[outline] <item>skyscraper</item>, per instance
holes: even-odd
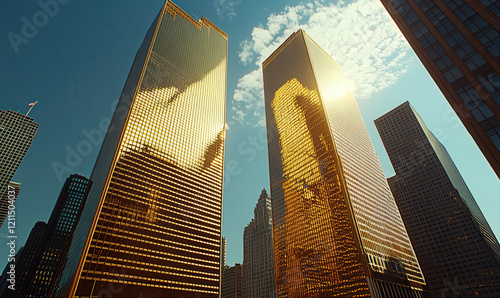
[[[278,297],[331,297],[335,296],[354,297],[424,297],[425,282],[396,205],[354,99],[348,89],[340,66],[307,35],[300,29],[291,36],[263,63],[265,104],[267,125],[273,222],[276,291]]]
[[[500,6],[497,1],[489,0],[472,1],[468,0],[441,1],[421,0],[380,0],[384,5],[450,104],[485,156],[496,173],[500,178],[500,49]]]
[[[221,267],[222,269],[220,270],[224,270],[224,269],[226,265],[226,241],[225,237],[222,237],[221,240]]]
[[[80,217],[89,190],[91,186],[91,181],[80,175],[72,174],[66,181],[60,193],[45,229],[42,241],[34,248],[26,247],[34,250],[34,255],[33,260],[24,272],[20,272],[24,276],[23,280],[17,283],[17,295],[20,297],[48,297],[50,289],[55,278],[56,272],[60,263],[66,256],[68,241]]]
[[[221,287],[221,298],[239,298],[243,297],[242,294],[242,265],[237,262],[234,266],[225,268],[223,275]],[[265,295],[261,297],[266,297]]]
[[[405,103],[377,119],[375,123],[397,175],[389,179],[389,184],[394,195],[423,272],[433,297],[467,296],[496,297],[500,296],[500,245],[459,172],[444,147],[425,125],[422,119],[409,103]]]
[[[4,283],[0,285],[0,297],[23,297],[19,292],[21,288],[17,285],[24,285],[29,278],[28,274],[30,270],[35,265],[38,252],[43,243],[47,228],[47,223],[40,221],[38,221],[31,230],[31,231],[21,252],[21,248],[15,258],[15,273],[14,283],[7,280],[3,281]],[[13,262],[9,262],[5,267],[9,267]],[[13,284],[14,285],[13,289],[8,286]]]
[[[248,298],[271,297],[275,297],[274,267],[272,225],[272,214],[271,201],[265,189],[263,189],[254,210],[254,219],[245,227],[244,234],[244,249],[243,272],[243,297]]]
[[[12,296],[15,294],[15,290],[10,289],[8,288],[13,284],[8,280],[12,280],[10,275],[9,271],[12,272],[11,270],[10,264],[12,263],[10,259],[9,261],[5,267],[1,277],[0,280],[0,297],[5,297]],[[14,258],[14,264],[18,264],[21,256],[25,246],[21,246],[17,252]],[[14,267],[14,272],[16,271]],[[15,280],[14,278],[14,282],[15,284]],[[15,273],[14,275],[12,277],[14,277]],[[15,289],[15,285],[14,288]]]
[[[0,110],[0,199],[0,228],[5,220],[9,203],[7,199],[7,187],[21,163],[31,145],[40,124],[34,122],[33,118],[24,115],[10,110],[6,111]]]
[[[73,236],[66,266],[53,293],[56,297],[104,295],[120,297],[218,297],[220,284],[222,188],[223,162],[225,131],[225,111],[227,48],[227,35],[206,19],[195,20],[170,1],[166,1],[147,34],[137,54],[90,178],[94,183],[90,192],[80,221]]]

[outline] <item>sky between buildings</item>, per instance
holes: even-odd
[[[242,263],[243,228],[249,223],[262,188],[269,190],[269,180],[265,136],[261,63],[292,33],[301,28],[338,62],[343,68],[387,177],[395,175],[372,120],[408,100],[421,115],[429,128],[447,148],[496,235],[500,235],[500,218],[496,215],[500,209],[500,182],[477,147],[378,0],[338,1],[303,1],[221,0],[197,1],[179,0],[174,2],[196,19],[204,16],[229,35],[229,44],[226,122],[228,126],[226,144],[223,219],[223,234],[227,240],[227,264]],[[36,221],[47,221],[65,179],[73,172],[89,177],[100,148],[106,121],[111,118],[134,58],[147,30],[163,4],[163,0],[147,1],[121,1],[43,0],[38,2],[6,1],[0,12],[0,109],[27,112],[29,102],[40,101],[29,114],[41,125],[32,145],[13,180],[21,183],[21,193],[16,204],[16,218],[17,250],[23,244]],[[0,269],[6,265],[8,256],[7,224],[0,229]],[[79,150],[85,140],[93,144],[75,158],[70,152]],[[35,30],[25,27],[26,20],[32,24],[35,17]]]

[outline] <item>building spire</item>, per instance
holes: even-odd
[[[30,108],[29,109],[27,113],[26,114],[27,117],[28,115],[31,110],[36,104],[38,101],[36,101],[32,103],[29,103]]]
[[[258,200],[259,202],[263,200],[265,200],[270,196],[267,193],[266,189],[264,187],[263,189],[260,196],[259,195],[259,200]]]

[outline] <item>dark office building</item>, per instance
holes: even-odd
[[[80,220],[71,241],[67,261],[52,293],[52,297],[218,297],[220,293],[222,196],[227,62],[227,35],[205,18],[196,20],[170,1],[166,1],[147,33],[134,61],[90,178],[93,184]]]
[[[66,181],[59,195],[47,225],[43,240],[36,249],[36,254],[33,261],[24,273],[26,277],[23,281],[18,284],[19,297],[48,297],[49,292],[61,261],[66,257],[68,241],[80,217],[89,190],[91,186],[91,181],[84,177],[73,173]]]
[[[421,267],[433,297],[478,297],[500,297],[500,245],[459,172],[444,147],[428,129],[421,118],[408,102],[406,102],[378,119],[375,123],[394,168],[396,175],[389,179],[389,184],[394,195]]]
[[[303,31],[299,30],[288,38],[263,64],[264,89],[268,142],[273,226],[276,296],[283,297],[425,297],[425,282],[397,207],[354,99],[348,88],[341,67]]]
[[[500,31],[500,5],[498,1],[490,0],[446,0],[442,1],[420,0],[381,0],[392,17],[462,122],[474,139],[496,173],[500,178]]]
[[[243,240],[244,246],[243,259],[243,297],[248,298],[275,297],[274,266],[272,222],[272,215],[271,200],[264,188],[260,195],[254,211],[254,217],[250,223],[245,227]]]
[[[239,298],[243,297],[242,294],[242,265],[237,263],[236,262],[235,266],[225,268],[222,278],[221,289],[221,298]],[[261,297],[267,297],[266,295]]]
[[[15,282],[16,268],[12,272],[10,266],[12,263],[10,259],[4,270],[0,279],[0,297],[7,297],[15,295],[15,291],[8,288]],[[20,263],[19,262],[20,258],[24,249],[24,246],[21,246],[16,254],[14,258],[14,264]],[[12,277],[11,273],[13,273]],[[14,288],[15,290],[15,285]]]
[[[0,297],[26,297],[20,291],[22,287],[29,283],[31,279],[31,274],[30,276],[31,269],[35,267],[37,263],[37,257],[39,252],[45,241],[45,238],[47,234],[47,223],[40,221],[39,220],[32,229],[24,246],[22,252],[18,252],[18,255],[14,264],[16,273],[15,280],[15,290],[10,289],[7,287],[11,284],[7,281],[1,285],[0,293],[1,293]],[[11,262],[7,263],[7,267],[10,266]]]
[[[3,292],[14,297],[48,297],[50,289],[61,261],[65,258],[68,241],[81,214],[91,183],[87,178],[73,173],[66,181],[60,193],[50,217],[47,225],[45,222],[38,222],[33,228],[21,254],[16,257],[16,290],[11,292],[8,290]]]

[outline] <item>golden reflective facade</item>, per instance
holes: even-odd
[[[356,104],[346,85],[340,66],[300,29],[286,41],[263,63],[273,215],[276,289],[278,297],[425,297],[425,282],[402,221]]]
[[[99,155],[91,177],[95,182],[73,239],[65,269],[58,277],[58,284],[52,294],[57,297],[107,297],[218,297],[220,284],[221,225],[226,83],[227,53],[227,36],[206,19],[194,20],[174,4],[167,1],[148,32],[134,62]]]

